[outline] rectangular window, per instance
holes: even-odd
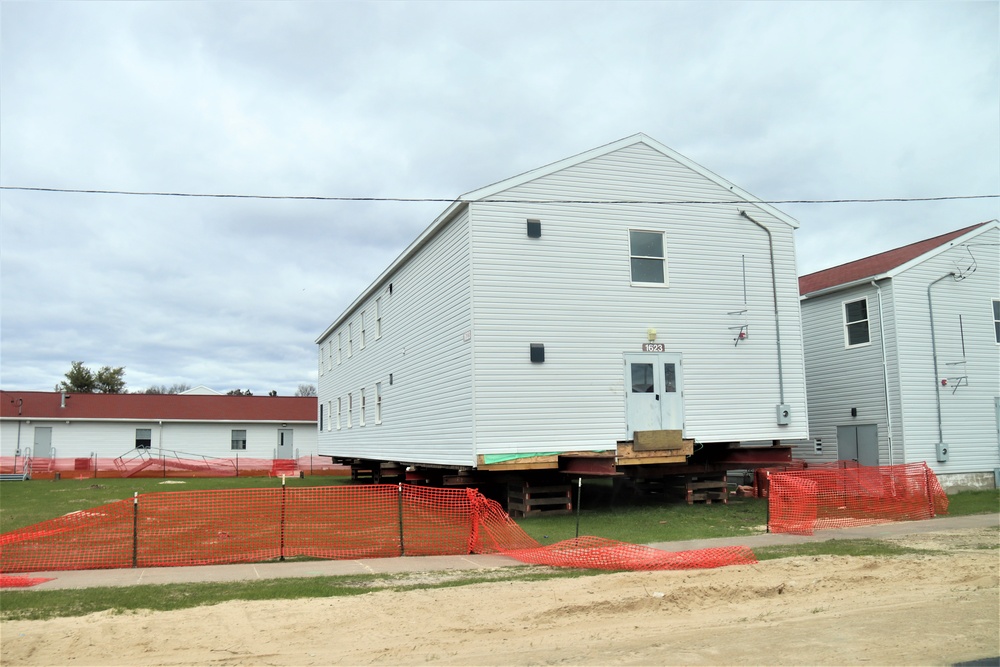
[[[321,432],[324,428],[324,406],[321,402],[319,405],[319,421],[318,428]]]
[[[994,299],[992,302],[994,324],[995,330],[995,339],[996,343],[1000,344],[1000,299]]]
[[[666,285],[666,271],[663,232],[629,230],[631,277],[632,284],[649,285]]]
[[[867,297],[859,300],[844,303],[844,313],[845,341],[846,347],[862,346],[870,343],[870,338],[867,301]]]
[[[378,297],[375,302],[375,338],[378,339],[381,337],[381,297]]]
[[[336,427],[338,431],[342,428],[341,422],[342,418],[342,398],[338,397],[337,402],[337,416]]]
[[[325,344],[321,344],[320,348],[319,371],[320,375],[323,375],[325,371],[327,362],[327,349]]]
[[[352,428],[353,422],[353,394],[349,392],[348,397],[347,424],[348,429]]]
[[[376,424],[382,424],[382,387],[381,383],[376,383],[375,387],[376,389],[375,420]]]
[[[151,449],[151,429],[141,429],[136,429],[135,442],[135,449]]]
[[[363,387],[360,391],[359,402],[359,425],[364,427],[365,423],[365,412],[366,406],[365,391]]]
[[[365,345],[365,314],[363,310],[360,315],[360,334],[359,349],[364,349]]]
[[[654,367],[652,363],[631,363],[632,393],[653,393],[654,389],[654,378],[653,380]]]
[[[247,434],[246,430],[231,430],[231,450],[246,450]]]
[[[338,346],[337,353],[337,365],[341,364],[342,360],[342,332],[338,332],[337,337]]]
[[[348,328],[347,354],[349,358],[353,356],[353,323],[349,323]]]

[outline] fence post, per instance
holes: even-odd
[[[403,508],[403,482],[398,482],[398,507],[399,529],[400,552],[400,556],[405,556],[404,533]]]
[[[936,516],[935,511],[934,501],[931,489],[929,477],[929,467],[925,461],[924,463],[925,491],[928,503],[929,510],[931,519]]]
[[[766,507],[766,533],[770,533],[770,506],[773,495],[771,487],[771,474],[769,470],[765,475],[767,482],[766,486],[767,490]]]
[[[285,475],[282,474],[280,522],[280,550],[279,548],[280,562],[285,560],[284,554],[285,532],[285,495],[286,491],[285,480]]]
[[[138,553],[138,534],[137,530],[138,524],[138,492],[134,492],[133,513],[133,534],[132,565],[133,569],[137,567]]]

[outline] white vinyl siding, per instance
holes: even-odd
[[[777,427],[774,410],[779,401],[774,312],[767,233],[728,207],[687,205],[524,204],[479,202],[473,204],[475,313],[476,440],[479,454],[609,448],[626,435],[623,352],[640,350],[651,327],[668,351],[683,353],[685,436],[708,442],[807,437],[804,374],[792,228],[749,206],[752,215],[770,228],[775,239],[786,403],[790,404],[794,421],[790,427]],[[496,195],[498,199],[731,199],[733,194],[647,147],[633,146]],[[630,267],[624,260],[629,229],[663,231],[670,258],[670,290],[631,290]],[[746,261],[748,314],[752,336],[735,347],[731,312],[743,303],[743,257]],[[545,231],[540,239],[525,238],[525,218],[544,219]],[[529,343],[545,343],[545,363],[529,363]]]
[[[471,345],[462,337],[471,327],[471,308],[468,217],[464,212],[429,240],[421,251],[357,305],[358,311],[374,309],[376,335],[367,342],[365,353],[346,360],[341,370],[320,380],[319,395],[345,396],[363,385],[381,384],[381,395],[376,405],[378,429],[346,429],[320,438],[320,451],[328,455],[358,457],[395,461],[414,461],[445,465],[473,465]],[[338,328],[347,329],[350,313]]]

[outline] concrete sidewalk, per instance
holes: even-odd
[[[160,584],[247,581],[278,578],[330,576],[452,570],[480,570],[522,565],[520,561],[498,554],[473,555],[406,557],[355,560],[295,561],[223,565],[124,569],[59,571],[21,574],[11,576],[45,577],[53,580],[33,586],[30,590],[74,589],[104,586],[130,586],[144,584]],[[760,547],[844,539],[880,538],[974,528],[1000,527],[1000,513],[956,517],[943,517],[930,520],[881,524],[855,528],[817,531],[814,535],[762,534],[747,536],[658,543],[648,545],[666,551],[674,552],[728,546]]]

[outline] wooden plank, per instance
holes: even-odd
[[[633,448],[635,452],[642,452],[683,449],[684,444],[681,430],[651,430],[649,431],[634,431]]]
[[[619,466],[665,464],[686,463],[687,457],[683,455],[678,456],[664,456],[654,457],[632,458],[631,459],[621,458],[617,459],[616,464]]]
[[[682,447],[678,449],[655,450],[643,451],[636,451],[633,441],[619,441],[617,444],[617,455],[619,459],[635,459],[689,456],[693,453],[694,440],[688,439],[682,441]]]

